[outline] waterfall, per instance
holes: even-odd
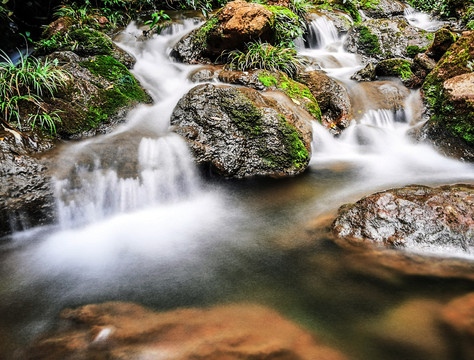
[[[434,32],[441,28],[444,24],[442,21],[436,20],[432,18],[429,14],[421,12],[416,11],[413,7],[407,7],[404,11],[404,16],[409,24],[427,31]]]
[[[323,48],[338,41],[339,37],[338,32],[333,22],[328,19],[324,16],[321,16],[311,22],[308,27],[308,32],[305,37],[306,41],[306,46],[314,49],[319,48]]]

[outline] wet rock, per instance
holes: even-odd
[[[406,98],[408,97],[410,93],[408,89],[401,84],[389,81],[374,81],[370,82],[361,82],[349,89],[351,97],[354,116],[358,116],[362,115],[369,110],[378,109],[382,109],[396,111],[403,109]]]
[[[347,127],[350,123],[352,119],[352,110],[351,101],[346,88],[341,84],[329,77],[322,71],[316,71],[302,73],[300,77],[302,82],[306,84],[318,102],[322,115],[322,122],[327,128],[332,129],[338,133]]]
[[[44,150],[53,146],[50,140],[43,138],[37,138],[33,133],[29,136],[0,130],[0,237],[36,226],[49,224],[55,219],[55,209],[53,193],[53,189],[50,183],[47,164],[34,152]]]
[[[329,10],[321,9],[310,9],[310,12],[307,17],[309,22],[313,21],[322,16],[326,17],[326,18],[332,22],[338,31],[339,35],[345,34],[349,31],[353,24],[353,19],[349,15],[344,12],[340,11],[336,9]]]
[[[247,360],[256,359],[295,360],[344,360],[344,356],[338,352],[323,345],[313,336],[287,320],[273,310],[257,305],[241,304],[221,306],[208,309],[183,309],[161,313],[154,312],[138,305],[127,303],[112,302],[98,305],[87,305],[74,310],[68,309],[61,312],[61,317],[67,320],[67,327],[46,338],[39,340],[25,352],[24,360],[67,360],[87,358],[92,359],[126,359],[165,358],[171,360],[187,360],[191,359],[214,360]]]
[[[474,161],[474,111],[472,99],[472,87],[470,83],[472,79],[472,68],[474,61],[474,31],[466,33],[453,44],[443,56],[435,67],[426,78],[422,88],[424,98],[426,102],[430,119],[424,126],[422,130],[422,137],[429,139],[445,154],[453,156],[469,161]]]
[[[422,83],[422,79],[418,78],[413,70],[414,68],[414,64],[412,61],[398,58],[390,59],[379,61],[375,68],[377,76],[384,77],[398,77],[406,87],[410,88],[419,87]]]
[[[204,82],[210,82],[215,81],[218,77],[219,72],[222,71],[222,67],[213,66],[209,65],[210,66],[205,66],[198,69],[190,73],[189,78],[189,80],[195,83]]]
[[[375,65],[371,63],[369,63],[362,69],[353,74],[351,77],[352,80],[361,81],[374,81],[376,78],[376,74]]]
[[[419,48],[426,48],[430,43],[428,32],[409,25],[405,20],[399,19],[372,19],[353,26],[349,32],[344,44],[344,48],[350,52],[359,54],[366,57],[381,60],[393,58],[409,58],[408,50],[410,46],[415,46]]]
[[[259,78],[261,76],[267,74],[267,72],[262,70],[242,71],[233,71],[225,70],[220,72],[218,76],[219,80],[226,83],[245,86],[250,87],[257,90],[265,90],[266,86],[263,84]]]
[[[453,336],[458,340],[456,348],[457,358],[462,359],[470,359],[474,358],[474,293],[471,293],[455,299],[446,305],[442,310],[442,320],[449,330],[452,336]]]
[[[290,98],[279,92],[278,102],[268,95],[263,96],[253,89],[239,88],[207,84],[196,86],[178,102],[171,117],[171,122],[176,132],[185,138],[192,150],[198,164],[210,167],[211,171],[222,176],[240,178],[255,176],[276,176],[295,175],[304,171],[309,163],[311,136],[310,114],[296,106]]]
[[[187,63],[208,62],[217,58],[226,50],[245,49],[245,44],[252,41],[260,40],[264,42],[272,42],[274,39],[274,32],[272,24],[274,13],[262,5],[238,0],[229,3],[219,12],[202,26],[181,39],[172,49],[171,56],[179,61]]]
[[[56,59],[63,65],[61,66],[69,75],[66,85],[54,98],[48,98],[44,101],[51,110],[61,111],[61,123],[57,125],[57,134],[64,138],[75,138],[94,135],[106,131],[114,124],[123,120],[126,111],[137,104],[143,102],[151,102],[151,98],[143,89],[124,65],[111,56],[101,55],[83,58],[72,52],[60,52],[51,54],[50,59]]]
[[[416,249],[426,249],[431,252],[442,247],[447,251],[471,253],[474,249],[474,185],[458,185],[435,188],[414,185],[402,188],[389,190],[373,194],[363,198],[354,204],[345,205],[339,209],[339,213],[333,224],[333,230],[339,239],[357,246],[374,246]]]
[[[435,33],[434,39],[432,43],[426,52],[427,55],[436,61],[439,61],[449,48],[453,44],[454,44],[457,38],[455,34],[448,29],[442,28]]]
[[[395,16],[403,15],[404,11],[408,6],[399,1],[395,0],[379,0],[374,2],[369,2],[365,5],[361,5],[361,9],[365,15],[371,18],[391,18]]]

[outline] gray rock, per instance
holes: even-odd
[[[352,81],[353,80],[359,81],[374,81],[376,78],[376,72],[375,67],[373,63],[368,63],[364,68],[358,71],[351,76]]]
[[[304,118],[293,109],[285,108],[284,101],[293,102],[285,95],[278,92],[282,99],[279,103],[270,97],[261,95],[257,90],[205,84],[195,87],[179,101],[172,114],[171,121],[175,131],[185,138],[193,152],[197,163],[210,168],[214,173],[226,177],[242,178],[256,176],[271,176],[275,177],[298,174],[304,171],[309,163],[311,136],[310,114],[305,113],[309,118]]]
[[[409,58],[407,50],[407,46],[416,46],[419,48],[425,48],[432,42],[427,38],[428,32],[412,26],[402,19],[372,19],[353,26],[349,32],[344,44],[344,48],[350,52],[359,54],[367,58],[382,60],[392,58]]]

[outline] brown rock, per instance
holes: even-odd
[[[426,54],[438,62],[446,52],[451,45],[455,43],[456,37],[451,31],[445,28],[442,28],[435,33],[435,37],[432,43],[426,52]]]
[[[322,114],[322,122],[326,127],[334,129],[335,128],[339,129],[339,132],[348,126],[352,119],[352,108],[350,99],[346,88],[336,81],[328,76],[322,71],[317,70],[304,73],[301,76],[301,81],[308,86],[309,89],[316,99],[320,107]]]
[[[472,72],[470,73],[464,74],[456,76],[444,82],[443,87],[450,100],[460,104],[461,106],[467,102],[474,100],[474,73]]]
[[[108,359],[121,359],[136,360],[145,358],[175,360],[189,360],[193,359],[210,360],[344,360],[344,356],[338,352],[322,345],[313,336],[282,317],[276,311],[257,305],[242,304],[222,306],[209,309],[183,309],[161,313],[157,313],[137,305],[129,303],[112,302],[96,305],[87,305],[74,310],[69,309],[62,312],[61,318],[69,320],[68,329],[60,331],[50,337],[38,341],[26,351],[24,359],[31,360]]]
[[[453,300],[444,307],[442,311],[442,318],[444,323],[454,332],[455,336],[461,339],[460,353],[463,353],[458,358],[467,359],[474,359],[474,293],[469,294]]]

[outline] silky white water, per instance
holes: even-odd
[[[342,343],[348,339],[360,339],[365,348],[378,348],[372,338],[359,329],[368,328],[377,309],[393,306],[395,296],[391,284],[398,283],[403,292],[418,296],[417,290],[430,292],[421,286],[400,284],[397,277],[381,285],[347,267],[343,253],[317,239],[304,251],[291,251],[300,238],[299,230],[309,221],[335,211],[339,206],[379,190],[415,183],[427,185],[445,183],[474,182],[473,166],[442,156],[429,145],[416,142],[408,133],[420,125],[418,106],[420,95],[415,90],[405,99],[403,116],[371,105],[339,136],[335,137],[318,123],[313,124],[312,157],[308,171],[300,177],[278,180],[264,179],[236,182],[205,179],[197,170],[184,141],[169,129],[169,120],[175,104],[194,85],[187,76],[198,67],[174,63],[168,56],[172,44],[198,24],[197,20],[187,20],[152,38],[140,41],[142,30],[132,23],[117,39],[119,45],[134,55],[137,60],[133,72],[154,99],[154,105],[140,105],[128,114],[127,121],[109,134],[70,145],[61,152],[55,177],[59,225],[15,235],[2,254],[1,271],[5,275],[0,284],[0,313],[4,321],[0,326],[0,332],[16,332],[28,340],[45,330],[65,307],[112,300],[135,301],[160,310],[191,306],[204,306],[233,301],[260,302],[274,307],[303,322],[308,329],[330,333]],[[332,23],[324,19],[314,23],[315,48],[299,49],[300,53],[311,58],[326,72],[348,87],[356,86],[349,77],[361,67],[356,55],[346,53]],[[381,348],[370,355],[355,346],[355,359],[397,360]],[[429,254],[443,252],[443,256],[473,256],[456,249],[412,248]],[[367,92],[367,103],[377,104]]]

